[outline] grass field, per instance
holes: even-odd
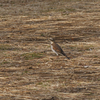
[[[1,0],[0,3],[0,100],[100,100],[100,1],[98,0]],[[51,37],[54,38],[57,43],[61,46],[64,51],[71,59],[69,60],[65,58],[65,57],[61,55],[58,57],[51,51],[50,46],[50,42],[47,40]]]

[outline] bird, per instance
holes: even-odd
[[[64,52],[61,47],[57,44],[53,38],[49,38],[49,40],[51,44],[51,50],[58,56],[60,54],[64,55],[67,59],[70,59]]]

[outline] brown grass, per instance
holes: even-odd
[[[0,66],[0,80],[1,84],[0,91],[0,100],[93,100],[99,100],[100,94],[100,49],[99,45],[100,43],[100,9],[100,0],[4,0],[0,2]],[[67,60],[64,56],[60,55],[58,58],[50,49],[50,44],[48,40],[49,37],[53,37],[56,41],[62,47],[65,52],[71,59]]]

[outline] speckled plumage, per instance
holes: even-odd
[[[59,53],[65,56],[69,59],[69,57],[67,57],[67,56],[59,45],[51,38],[50,40],[51,44],[51,49],[55,54],[56,52],[57,57],[59,54]]]

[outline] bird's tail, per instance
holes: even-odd
[[[67,59],[71,59],[64,53],[63,54]]]

